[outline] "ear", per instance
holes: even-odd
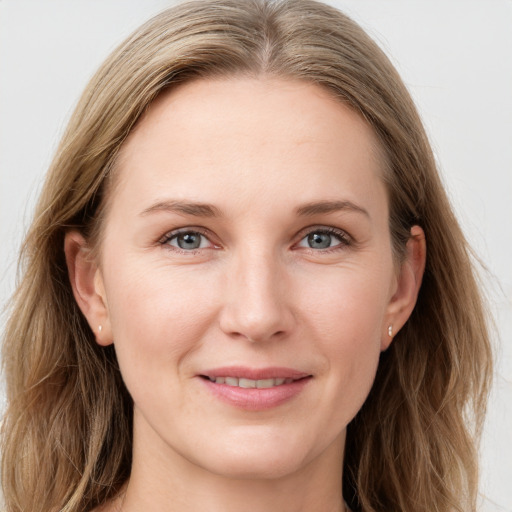
[[[75,299],[82,312],[86,318],[96,338],[98,344],[106,346],[112,343],[112,334],[104,285],[101,272],[91,254],[91,250],[83,236],[78,231],[70,231],[65,234],[64,248],[69,277]]]
[[[400,267],[395,289],[388,305],[384,324],[382,330],[381,350],[386,350],[389,346],[393,338],[406,322],[410,316],[416,303],[424,272],[426,259],[426,242],[424,233],[422,228],[414,225],[411,229],[411,235],[406,245],[406,256]]]

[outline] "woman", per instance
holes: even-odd
[[[187,2],[150,20],[112,54],[89,84],[72,118],[49,173],[36,216],[24,246],[25,272],[6,332],[4,350],[9,406],[3,425],[3,486],[8,510],[299,510],[430,511],[475,510],[477,482],[475,442],[481,423],[490,374],[490,352],[483,310],[464,239],[442,188],[428,142],[409,95],[387,58],[358,26],[336,10],[313,1],[222,1]]]

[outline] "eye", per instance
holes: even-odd
[[[213,245],[205,235],[197,231],[182,231],[180,232],[169,233],[161,242],[164,244],[186,251],[192,251],[198,249],[207,248]]]
[[[350,242],[349,237],[343,231],[332,228],[318,228],[308,233],[305,237],[301,239],[298,245],[300,247],[305,247],[311,249],[320,249],[318,250],[333,248],[340,246],[347,246]]]

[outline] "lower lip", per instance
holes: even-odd
[[[288,384],[284,384],[270,388],[244,388],[222,384],[217,384],[207,379],[201,378],[209,391],[222,401],[238,408],[251,411],[258,411],[267,410],[281,405],[289,401],[298,395],[310,381],[312,377],[307,377],[292,382]]]

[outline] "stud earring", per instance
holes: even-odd
[[[99,325],[98,328],[98,330],[101,334],[102,329],[102,325]]]
[[[394,326],[390,325],[388,327],[388,336],[392,338],[393,336],[393,327]]]

